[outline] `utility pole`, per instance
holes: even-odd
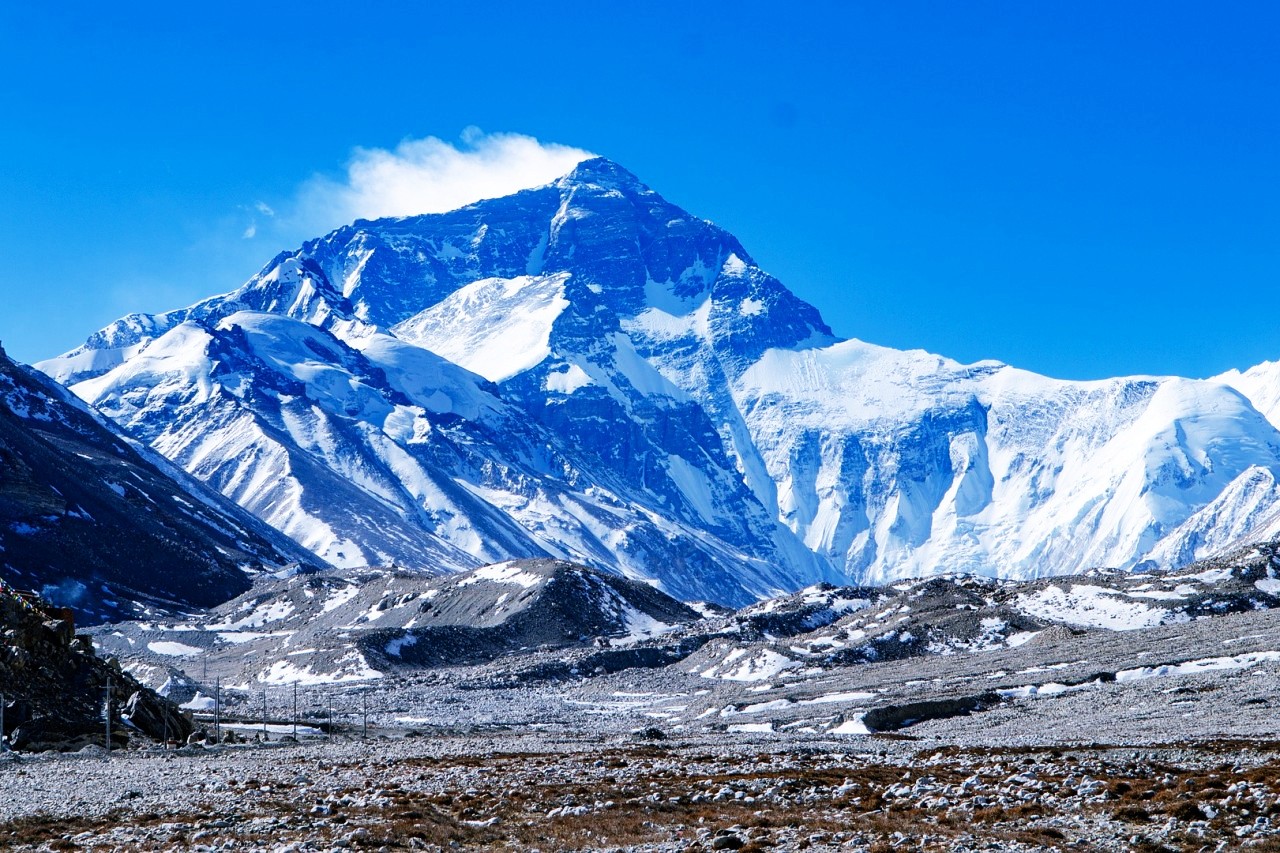
[[[331,744],[334,740],[333,721],[333,699],[332,694],[327,694],[328,716],[328,739]]]
[[[296,680],[293,684],[293,707],[292,722],[293,738],[296,743],[297,740],[298,701],[297,686]]]
[[[112,682],[109,678],[104,689],[105,699],[104,705],[105,729],[105,741],[107,756],[109,758],[112,746],[111,737],[111,704]]]
[[[263,698],[263,703],[262,726],[263,742],[268,741],[267,722],[268,709],[267,706],[267,692],[264,687]]]
[[[221,743],[220,720],[220,677],[215,682],[215,706],[214,710],[215,738],[215,743]]]
[[[368,736],[368,730],[367,726],[368,716],[368,693],[367,690],[362,692],[363,704],[362,729],[362,738],[367,740]]]
[[[0,751],[7,751],[8,749],[5,739],[4,721],[5,705],[5,697],[3,693],[0,693]]]

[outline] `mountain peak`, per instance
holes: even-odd
[[[594,157],[581,162],[558,182],[561,185],[582,185],[587,184],[599,186],[606,189],[635,192],[646,192],[650,189],[633,174],[618,164],[604,157]]]

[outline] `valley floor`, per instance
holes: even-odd
[[[677,850],[792,849],[827,850],[1280,850],[1280,741],[1214,739],[1147,745],[956,746],[926,735],[875,736],[842,741],[777,737],[647,740],[642,733],[609,737],[491,733],[359,738],[299,744],[130,751],[112,756],[47,754],[0,761],[0,845],[13,849],[96,850],[260,849],[277,851],[347,849]]]

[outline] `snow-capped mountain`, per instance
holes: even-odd
[[[932,355],[837,340],[816,311],[759,268],[733,235],[670,204],[616,164],[595,158],[551,185],[441,214],[355,223],[279,256],[239,290],[169,314],[126,317],[91,337],[82,348],[39,365],[140,439],[332,563],[349,566],[387,562],[446,572],[500,559],[545,556],[577,560],[655,582],[672,595],[737,604],[820,581],[877,583],[908,575],[957,571],[1022,578],[1077,571],[1093,566],[1177,565],[1275,529],[1280,433],[1240,392],[1219,381],[1140,377],[1091,382],[1060,382],[992,362],[963,365]]]
[[[13,362],[0,349],[0,581],[42,594],[56,604],[72,608],[83,623],[143,615],[151,605],[166,609],[212,606],[249,588],[249,575],[299,561],[314,565],[319,562],[303,549],[150,451],[134,447],[77,398],[39,372]]]

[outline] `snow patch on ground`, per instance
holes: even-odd
[[[800,662],[768,649],[763,649],[750,656],[746,656],[746,651],[739,649],[727,656],[721,663],[702,672],[702,677],[733,681],[765,681],[787,670],[801,666]]]
[[[262,683],[279,685],[292,684],[311,685],[330,684],[377,679],[382,677],[382,673],[371,668],[358,652],[351,652],[338,661],[333,672],[316,672],[310,666],[300,667],[289,661],[277,661],[268,669],[259,674],[257,680]]]
[[[1171,611],[1116,597],[1124,594],[1107,588],[1086,584],[1074,584],[1066,589],[1055,585],[1031,594],[1020,595],[1015,600],[1015,607],[1037,618],[1079,627],[1092,627],[1123,631],[1152,627],[1162,624],[1171,618]]]
[[[867,735],[871,734],[870,730],[863,724],[861,716],[859,718],[851,720],[847,720],[829,731],[828,734],[851,735]]]
[[[544,579],[538,575],[524,571],[517,565],[512,562],[497,563],[474,570],[469,576],[459,581],[457,586],[466,586],[486,581],[492,582],[518,585],[525,588],[533,588],[542,583]]]
[[[148,643],[148,649],[157,654],[169,656],[189,657],[200,655],[203,651],[202,649],[177,642],[167,641],[157,641]]]

